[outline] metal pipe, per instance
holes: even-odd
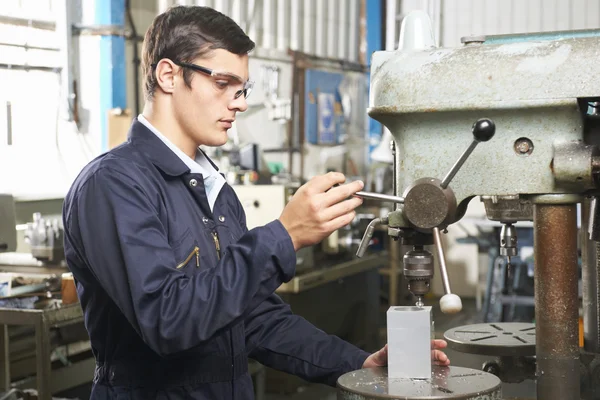
[[[12,145],[12,137],[13,139],[12,130],[12,106],[10,101],[6,101],[6,112],[7,132],[7,145]]]
[[[43,66],[34,65],[14,64],[0,63],[0,69],[11,70],[35,71],[51,72],[55,73],[59,73],[63,70],[61,67],[57,67]]]
[[[315,9],[315,18],[316,26],[315,30],[316,34],[315,41],[315,55],[318,57],[326,57],[326,37],[327,33],[326,29],[327,19],[327,10],[325,0],[316,0]]]
[[[348,1],[342,1],[338,3],[338,12],[339,18],[338,25],[338,42],[337,46],[338,51],[336,57],[337,59],[344,60],[348,58],[347,56],[349,36],[348,27]]]
[[[591,241],[588,233],[591,211],[591,199],[586,198],[582,204],[581,213],[581,223],[580,238],[582,257],[583,320],[584,338],[584,349],[589,352],[600,353],[600,332],[598,307],[600,306],[600,294],[598,290],[599,277],[598,274],[598,264],[600,260],[597,256],[600,254],[598,247],[600,243]]]
[[[277,49],[282,52],[286,52],[288,50],[290,39],[290,2],[287,0],[277,0],[277,8],[276,29],[277,33],[276,37],[277,45]]]
[[[349,60],[353,62],[358,62],[359,46],[359,12],[360,2],[357,0],[350,0],[348,7],[349,7],[348,20],[349,39],[347,43],[348,49],[347,55]]]
[[[338,32],[336,28],[339,23],[338,8],[338,2],[335,0],[327,0],[327,43],[326,56],[329,58],[336,58],[337,54],[338,38]]]
[[[303,36],[302,31],[303,31],[303,27],[301,23],[302,4],[301,0],[291,0],[290,27],[290,49],[296,51],[302,51],[302,40]]]
[[[354,195],[361,198],[368,199],[384,201],[388,201],[393,203],[397,203],[401,204],[405,202],[403,197],[396,196],[377,193],[369,192],[357,191]]]
[[[242,17],[243,14],[242,9],[242,0],[232,0],[231,8],[231,12],[230,16],[238,25],[243,26]]]
[[[389,51],[391,50],[395,50],[397,46],[397,41],[398,39],[396,31],[397,4],[397,0],[386,0],[386,9],[385,14],[386,24],[385,49]]]
[[[551,400],[579,399],[580,388],[578,334],[578,276],[577,253],[577,210],[574,204],[562,205],[534,204],[535,311],[536,325],[537,395],[540,399]]]
[[[139,81],[140,63],[141,61],[139,57],[138,50],[138,42],[135,40],[133,40],[133,48],[132,63],[134,76],[133,81],[134,105],[134,115],[137,116],[140,114],[140,100]],[[135,37],[137,36],[137,31],[133,17],[131,6],[131,0],[126,0],[126,18],[129,25],[131,29],[132,36]]]
[[[266,49],[272,49],[276,47],[275,24],[275,4],[274,0],[263,0],[262,10],[263,14],[263,24],[262,47]]]
[[[56,27],[56,23],[53,21],[45,21],[32,19],[28,18],[24,18],[14,17],[6,15],[0,15],[0,24],[14,25],[43,30],[55,31]]]
[[[440,185],[444,189],[446,188],[464,163],[475,148],[479,142],[477,140],[473,140],[465,152],[463,153],[444,178]]]
[[[451,294],[451,290],[449,280],[445,258],[443,249],[441,239],[439,228],[433,228],[434,244],[436,248],[438,255],[438,260],[440,268],[441,276],[445,294]]]
[[[303,52],[309,54],[314,55],[315,50],[316,36],[315,32],[316,22],[315,7],[316,9],[315,0],[304,0],[303,19]]]
[[[32,50],[36,50],[49,51],[56,52],[61,51],[59,50],[61,49],[52,47],[34,46],[30,45],[26,43],[21,44],[2,42],[0,42],[0,46],[11,47],[21,48],[27,50],[25,51]]]

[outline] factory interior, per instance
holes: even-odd
[[[273,287],[274,293],[297,315],[319,329],[371,354],[388,345],[386,366],[341,370],[333,384],[311,381],[248,357],[247,366],[251,390],[222,399],[291,400],[464,399],[600,400],[600,80],[591,73],[600,53],[600,0],[2,0],[0,7],[0,309],[0,400],[110,398],[92,394],[98,378],[97,350],[90,341],[88,329],[95,317],[86,313],[79,300],[84,290],[67,261],[64,205],[74,181],[95,158],[129,143],[129,129],[146,104],[142,56],[145,33],[157,16],[177,6],[210,7],[231,18],[256,45],[248,55],[248,77],[255,83],[245,109],[227,127],[225,145],[199,146],[240,200],[250,235],[281,218],[286,207],[311,179],[333,172],[343,173],[347,182],[362,181],[365,187],[350,197],[363,199],[351,222],[296,252],[294,275]],[[440,366],[431,360],[431,340],[444,339],[450,366]],[[94,243],[109,241],[101,227],[91,225]],[[141,399],[123,391],[114,399]],[[218,398],[166,395],[158,398]],[[230,268],[220,257],[214,268]],[[321,354],[333,360],[341,355]]]

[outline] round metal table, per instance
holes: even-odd
[[[337,381],[338,391],[337,400],[376,400],[380,399],[413,400],[451,399],[470,400],[501,400],[501,382],[496,376],[482,371],[466,368],[452,366],[448,367],[433,366],[432,379],[388,378],[387,373],[387,368],[374,368],[357,370],[343,375]]]
[[[444,337],[447,342],[449,347],[455,350],[467,353],[505,357],[510,356],[531,356],[535,355],[535,325],[531,323],[509,322],[504,322],[500,323],[487,323],[468,325],[455,328],[449,330],[444,333]]]

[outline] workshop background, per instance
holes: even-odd
[[[62,252],[61,203],[72,181],[88,161],[122,142],[132,119],[144,105],[139,60],[143,34],[155,16],[174,4],[211,6],[235,19],[258,46],[250,57],[250,77],[256,81],[247,112],[239,115],[224,148],[206,148],[241,198],[251,228],[277,218],[294,189],[311,177],[332,170],[344,172],[349,179],[363,179],[369,191],[392,194],[393,174],[389,132],[368,116],[371,54],[375,51],[397,49],[402,19],[412,10],[423,9],[433,21],[438,47],[462,46],[461,37],[600,28],[600,2],[595,0],[212,0],[201,1],[129,0],[1,0],[0,21],[0,213],[0,399],[17,399],[21,390],[41,398],[88,398],[95,364]],[[299,253],[296,277],[277,291],[300,314],[322,329],[374,352],[386,341],[386,310],[391,306],[415,304],[402,275],[402,253],[383,229],[377,229],[364,258],[355,255],[368,222],[390,211],[391,204],[365,201],[354,222],[322,242]],[[425,302],[434,306],[436,336],[447,329],[475,322],[533,322],[533,224],[517,223],[520,250],[511,276],[497,250],[501,224],[487,220],[483,203],[475,197],[462,221],[449,227],[444,243],[452,291],[462,297],[464,308],[461,315],[450,317],[438,313],[437,299],[445,293],[438,272]],[[255,364],[251,365],[258,399],[334,399],[335,389],[310,384]],[[507,385],[505,393],[531,397],[531,380]],[[450,352],[453,364],[481,368],[481,359]]]

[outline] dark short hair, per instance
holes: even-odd
[[[191,6],[174,6],[156,17],[146,32],[143,44],[141,64],[144,81],[144,89],[147,100],[153,98],[157,85],[153,67],[162,59],[166,58],[180,62],[191,62],[195,59],[207,54],[216,49],[223,49],[235,54],[242,55],[247,54],[254,49],[255,44],[245,33],[236,22],[227,16],[209,7]],[[191,87],[192,72],[184,68],[183,75],[186,86]]]

